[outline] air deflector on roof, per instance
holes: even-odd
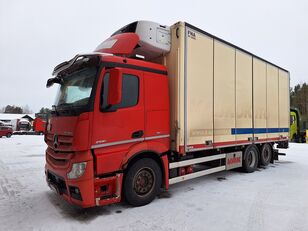
[[[169,27],[160,25],[160,24],[148,21],[138,21],[127,25],[112,34],[112,36],[97,47],[96,50],[97,51],[115,54],[120,54],[129,56],[142,55],[148,60],[164,55],[170,51],[171,44],[170,29]],[[138,42],[133,38],[132,34],[138,35]]]
[[[139,40],[139,36],[137,34],[133,33],[127,33],[123,34],[118,34],[111,37],[106,40],[99,45],[95,50],[97,52],[109,53],[119,55],[125,55],[127,56],[133,53],[134,48],[138,45]]]

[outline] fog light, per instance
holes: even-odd
[[[69,186],[70,196],[75,199],[79,200],[83,200],[82,199],[81,193],[78,187],[73,186]]]
[[[86,168],[87,162],[83,162],[79,163],[74,163],[71,170],[67,175],[68,179],[75,179],[81,177],[84,173]]]

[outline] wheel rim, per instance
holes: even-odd
[[[248,154],[247,160],[248,158],[247,162],[248,160],[248,166],[250,167],[254,167],[256,162],[256,157],[254,152],[252,151],[251,150]]]
[[[135,176],[133,182],[134,186],[134,190],[138,196],[145,196],[149,194],[153,189],[155,184],[155,176],[153,170],[149,168],[143,168],[139,170]]]
[[[270,157],[270,152],[266,147],[263,152],[263,158],[265,162],[268,162]]]

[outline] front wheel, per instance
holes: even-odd
[[[9,133],[5,136],[8,138],[10,138],[12,135],[12,133]]]
[[[123,188],[125,198],[128,203],[134,206],[142,206],[147,204],[154,200],[157,194],[159,193],[162,181],[162,175],[161,170],[159,166],[155,160],[149,158],[145,158],[137,161],[129,168],[124,181],[124,190]]]

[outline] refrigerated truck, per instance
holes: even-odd
[[[122,28],[98,46],[93,53],[79,55],[55,67],[52,78],[47,81],[47,88],[56,83],[60,85],[45,136],[47,145],[45,174],[48,185],[70,203],[85,207],[100,206],[119,202],[123,200],[134,206],[144,205],[152,201],[162,188],[168,189],[170,185],[190,179],[221,171],[239,168],[246,172],[253,172],[261,165],[265,166],[277,159],[278,155],[275,144],[282,148],[288,148],[289,124],[289,75],[288,71],[253,54],[185,22],[178,22],[170,27],[147,21],[137,21]]]

